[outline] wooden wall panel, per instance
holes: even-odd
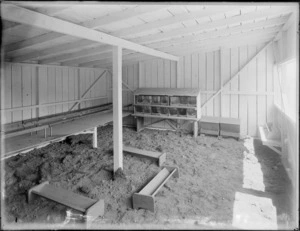
[[[219,51],[215,51],[214,54],[214,88],[212,89],[216,90],[220,89],[221,85],[220,70],[220,53]],[[220,100],[221,96],[219,95],[213,100],[213,104],[214,106],[213,111],[214,115],[212,116],[218,117],[220,116],[220,112],[221,106]]]
[[[13,64],[12,67],[12,107],[21,107],[22,105],[22,66]],[[12,122],[14,122],[22,120],[22,111],[14,111],[12,117]]]
[[[57,67],[55,71],[55,75],[56,81],[55,80],[56,86],[55,88],[56,92],[55,102],[62,102],[63,98],[62,96],[63,94],[63,87],[62,68]],[[55,107],[56,113],[62,113],[63,111],[63,105],[56,105],[56,109]],[[70,85],[71,87],[71,82]]]
[[[257,135],[257,98],[255,95],[251,95],[249,96],[248,97],[248,134],[252,136]],[[248,71],[247,88],[248,91],[256,91],[257,81],[257,59],[256,59],[250,63],[248,67]],[[256,46],[248,46],[248,59],[254,56],[256,52]]]
[[[273,115],[270,111],[274,102],[272,93],[274,92],[273,59],[272,50],[268,49],[260,56],[254,60],[225,88],[220,95],[216,97],[202,109],[202,116],[217,116],[237,118],[241,118],[241,136],[245,135],[258,136],[257,124],[263,124],[273,119]],[[187,87],[198,87],[201,91],[201,104],[204,104],[208,99],[234,76],[265,44],[260,44],[257,46],[253,45],[229,49],[225,48],[213,52],[192,54],[180,57],[179,63],[163,60],[163,77],[164,87],[182,88]],[[139,75],[140,87],[160,87],[162,83],[161,76],[162,65],[160,59],[140,62]],[[154,120],[146,119],[148,124]],[[184,128],[192,128],[189,125]]]
[[[4,108],[7,109],[12,107],[12,65],[7,63],[5,63],[4,66],[4,82],[3,87],[5,99],[4,100]],[[3,122],[4,124],[13,122],[12,121],[12,112],[5,112],[4,115]]]
[[[62,71],[63,75],[62,77],[63,85],[63,94],[62,98],[63,97],[62,101],[65,102],[69,101],[68,100],[68,93],[69,85],[68,83],[69,79],[68,75],[69,77],[69,69],[66,67],[64,67]],[[69,104],[63,104],[63,112],[67,112],[69,109]]]
[[[54,103],[55,101],[55,86],[56,88],[55,81],[55,67],[48,67],[47,70],[47,81],[48,95],[47,93],[48,99],[47,103]],[[51,115],[56,113],[55,106],[48,106],[48,115]]]
[[[208,52],[206,56],[206,91],[213,91],[214,89],[214,61],[213,52]],[[205,114],[208,116],[213,116],[214,113],[213,112],[214,107],[213,102],[206,106],[207,113]],[[213,94],[207,94],[207,99],[209,99],[212,95]]]
[[[222,49],[221,52],[221,80],[222,86],[227,83],[230,79],[231,75],[230,70],[230,49]],[[222,94],[221,116],[224,117],[230,117],[231,115],[231,99],[230,95],[224,94]],[[229,86],[226,86],[223,91],[229,91],[230,89],[230,83]]]
[[[94,81],[104,70],[103,69],[71,67],[55,66],[32,64],[8,63],[4,63],[4,97],[4,118],[3,123],[10,123],[59,113],[66,112],[74,105],[74,102],[68,102],[78,99]],[[98,83],[91,90],[85,97],[87,99],[93,97],[104,97],[109,96],[108,92],[109,76],[107,77],[102,77]],[[108,103],[108,99],[104,98],[83,102],[80,108]],[[44,104],[54,104],[45,106],[33,107],[30,106],[42,105]],[[67,103],[55,105],[55,103],[60,103],[65,102]],[[73,110],[79,109],[77,105]]]
[[[206,55],[205,53],[202,53],[198,54],[198,74],[199,76],[198,87],[200,90],[202,92],[206,91]],[[207,98],[207,97],[206,93],[202,93],[201,94],[201,105],[202,105],[206,102]],[[206,107],[204,107],[202,111],[202,115],[205,116],[206,114]]]
[[[244,95],[240,95],[239,104],[239,117],[243,126],[241,126],[241,134],[248,134],[248,96]],[[239,90],[242,91],[247,91],[248,89],[247,83],[248,79],[248,67],[247,67],[240,73],[239,86]],[[240,68],[247,62],[248,58],[248,50],[247,46],[244,46],[239,48],[239,60],[240,58],[239,64],[239,68]]]
[[[239,57],[238,48],[231,48],[230,51],[230,76],[233,76],[238,72],[239,68]],[[233,95],[230,95],[230,117],[234,118],[238,118],[239,116],[238,112],[239,112],[238,108],[239,96],[235,94],[231,94]],[[235,78],[237,79],[232,80],[230,84],[230,90],[233,91],[237,91],[240,89],[238,88],[239,82],[239,78]]]

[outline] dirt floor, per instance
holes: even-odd
[[[98,128],[98,149],[92,149],[92,134],[85,134],[68,137],[64,142],[50,144],[46,147],[7,159],[4,164],[5,181],[4,204],[4,216],[2,220],[9,224],[58,224],[63,228],[67,227],[66,218],[67,207],[39,197],[33,203],[28,204],[26,199],[28,189],[42,182],[47,181],[54,185],[91,198],[105,200],[105,215],[95,220],[94,224],[101,228],[101,224],[139,224],[162,225],[185,223],[196,229],[208,227],[239,228],[235,224],[237,209],[235,202],[237,198],[237,192],[270,198],[276,208],[276,219],[279,226],[285,225],[290,218],[289,210],[290,206],[286,194],[290,186],[288,177],[280,161],[280,157],[270,149],[262,145],[260,141],[249,138],[238,141],[232,138],[220,138],[202,135],[194,139],[192,135],[178,132],[153,130],[146,129],[138,133],[132,128],[124,127],[123,132],[124,145],[152,151],[167,152],[167,158],[166,165],[179,167],[179,178],[170,178],[155,197],[155,213],[142,209],[132,210],[132,195],[142,189],[160,170],[156,162],[148,159],[124,155],[124,165],[123,174],[113,176],[113,159],[112,126],[108,126]],[[255,169],[259,163],[263,175],[251,180],[251,176],[255,176]],[[245,177],[245,165],[250,167],[250,178]],[[260,209],[261,217],[268,217],[268,210]],[[262,176],[263,183],[257,181]]]

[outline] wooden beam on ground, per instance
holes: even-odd
[[[78,101],[68,110],[71,111],[72,111],[74,107],[75,108],[81,101],[80,100],[84,98],[87,94],[98,81],[98,80],[102,78],[106,72],[106,71],[107,70],[103,71],[100,75],[91,85],[84,93],[80,98],[79,101]]]
[[[15,5],[3,3],[1,7],[2,7],[2,17],[7,20],[21,23],[26,24],[56,32],[74,36],[79,38],[107,44],[115,46],[121,46],[124,48],[132,50],[150,55],[161,58],[177,61],[178,57],[156,50],[122,39],[106,34],[102,32],[93,30],[79,25],[55,18],[38,13]]]
[[[116,172],[119,168],[123,169],[123,141],[122,114],[122,48],[118,46],[114,46],[113,49],[113,86],[113,138],[114,168],[114,172]]]
[[[97,138],[97,127],[94,127],[93,132],[93,148],[97,148],[98,147]]]
[[[131,155],[139,157],[143,157],[153,159],[158,160],[158,166],[162,166],[162,165],[166,160],[166,153],[160,152],[155,152],[139,149],[131,147],[125,146],[123,146],[123,151],[129,153]]]

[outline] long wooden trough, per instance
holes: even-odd
[[[76,194],[70,191],[50,185],[48,181],[46,181],[32,188],[28,192],[28,202],[31,203],[36,197],[38,195],[48,199],[66,206],[76,210],[83,213],[86,218],[86,224],[88,225],[94,220],[98,217],[104,215],[104,200],[97,200],[82,196],[83,195]]]
[[[138,193],[134,193],[133,196],[133,209],[144,208],[142,209],[147,209],[154,213],[155,210],[155,196],[161,188],[169,179],[173,174],[175,178],[178,178],[179,176],[178,168],[176,167],[170,167],[164,166],[162,170]]]
[[[156,160],[158,160],[158,166],[161,166],[166,160],[166,153],[158,152],[154,152],[140,149],[134,148],[133,147],[123,146],[123,152],[127,153],[131,155],[138,156],[136,157],[148,158]]]

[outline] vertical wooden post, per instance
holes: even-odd
[[[194,137],[195,139],[198,135],[198,121],[195,121],[194,124]]]
[[[138,117],[136,118],[137,124],[137,132],[139,132],[142,128],[143,130],[144,121],[144,117]]]
[[[114,168],[114,172],[116,172],[118,168],[124,169],[123,168],[123,156],[122,143],[123,139],[122,132],[122,48],[119,46],[114,46],[113,49],[113,105],[113,138]]]
[[[97,142],[97,127],[94,127],[93,132],[93,148],[97,148],[98,147]]]

